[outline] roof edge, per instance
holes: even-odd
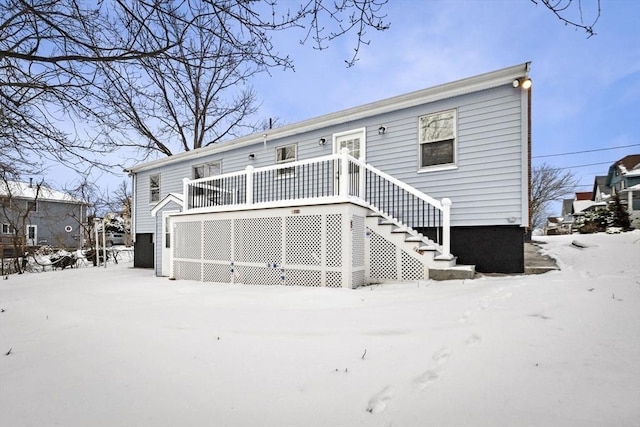
[[[386,113],[391,111],[408,108],[423,104],[492,88],[511,83],[515,79],[529,76],[531,61],[517,65],[438,85],[432,87],[338,111],[266,131],[249,135],[232,140],[213,144],[197,149],[126,168],[124,172],[135,173],[172,163],[219,152],[223,152],[235,147],[245,146],[304,133],[330,126]]]

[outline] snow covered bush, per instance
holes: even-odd
[[[606,209],[600,209],[586,212],[576,220],[576,228],[580,233],[585,234],[605,231],[610,227],[619,228],[624,231],[631,230],[631,224],[630,217],[625,205],[620,200],[619,194],[614,194]]]
[[[601,210],[588,211],[578,218],[575,226],[578,231],[583,234],[587,234],[599,232],[604,232],[608,226],[612,225],[611,223],[612,215],[608,209],[599,209]]]
[[[627,210],[626,206],[623,205],[618,192],[613,197],[609,207],[611,213],[612,219],[612,226],[621,228],[625,231],[631,229],[631,223],[630,216]]]

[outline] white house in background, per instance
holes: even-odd
[[[127,170],[133,177],[133,227],[136,267],[153,267],[157,275],[216,282],[357,287],[364,284],[455,275],[456,264],[474,265],[479,272],[524,272],[524,239],[529,226],[530,126],[530,93],[529,62],[511,67],[387,99],[131,167]]]

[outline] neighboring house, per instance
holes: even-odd
[[[8,182],[0,181],[0,217],[2,246],[5,253],[14,251],[12,241],[16,237],[25,239],[25,244],[29,247],[47,245],[64,248],[78,248],[81,244],[81,238],[82,232],[81,223],[86,221],[86,204],[64,193],[54,190],[43,185],[39,186],[32,182],[26,183],[10,181]]]
[[[562,217],[562,227],[568,230],[569,235],[573,230],[574,221],[573,210],[573,205],[574,199],[563,199],[562,204],[561,219]]]
[[[545,226],[544,233],[547,235],[556,235],[561,234],[560,229],[561,231],[562,219],[563,218],[551,217],[547,217],[547,221]]]
[[[592,209],[596,204],[592,199],[592,192],[576,192],[573,201],[572,210],[571,212],[573,216],[580,215],[585,211]]]
[[[610,199],[611,195],[611,188],[607,184],[607,176],[596,176],[594,181],[594,185],[592,193],[592,200],[596,202],[606,202]]]
[[[135,267],[154,267],[157,275],[218,282],[302,284],[355,287],[367,283],[424,279],[457,263],[473,265],[481,272],[519,273],[524,271],[524,239],[529,226],[530,122],[529,62],[504,69],[391,98],[142,164],[127,169],[133,178],[133,233],[135,241]]]
[[[611,190],[612,194],[619,194],[621,201],[626,204],[632,223],[632,227],[636,228],[640,228],[640,153],[626,156],[612,164],[609,168],[606,180],[606,184]]]
[[[573,220],[573,216],[569,215],[572,221],[565,221],[564,217],[548,217],[546,226],[544,231],[546,235],[550,235],[571,234],[572,232]]]

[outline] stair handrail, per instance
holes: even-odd
[[[360,167],[365,169],[397,186],[417,198],[426,202],[442,212],[442,241],[440,245],[441,254],[438,258],[445,259],[451,259],[450,246],[450,210],[452,203],[449,198],[444,198],[440,201],[422,192],[373,166],[358,159],[345,152],[344,148],[341,154],[346,157],[348,161]],[[378,206],[375,206],[368,198],[366,190],[363,195],[361,191],[359,197],[387,217],[392,217],[389,212],[386,212]],[[366,175],[363,172],[360,176],[361,183],[359,188],[364,188],[363,184]]]

